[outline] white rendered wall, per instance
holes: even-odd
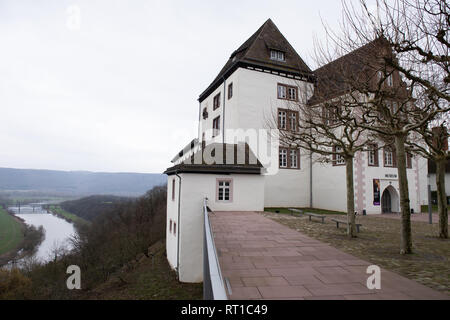
[[[167,202],[166,241],[166,247],[167,257],[169,264],[173,269],[177,269],[177,236],[179,235],[174,235],[173,230],[173,225],[174,221],[177,225],[177,229],[179,227],[178,222],[178,206],[179,192],[178,194],[179,186],[179,179],[176,175],[168,176],[167,185]],[[175,181],[175,198],[176,199],[172,200],[172,185],[174,179]],[[170,220],[172,220],[172,232],[169,231],[170,225]]]
[[[181,201],[180,224],[180,250],[179,279],[183,282],[190,282],[194,283],[203,281],[203,200],[205,196],[209,199],[208,206],[214,211],[263,211],[264,205],[264,177],[260,175],[234,174],[228,175],[201,174],[180,174],[181,178]],[[226,203],[216,202],[216,178],[233,179],[233,190],[232,194],[233,198],[232,202]]]

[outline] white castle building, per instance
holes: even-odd
[[[286,109],[286,102],[307,103],[314,96],[316,73],[327,72],[329,65],[314,72],[308,67],[270,19],[234,52],[211,84],[199,97],[199,135],[172,160],[173,166],[164,171],[168,176],[167,221],[167,255],[170,265],[177,270],[181,282],[202,282],[203,218],[202,210],[204,198],[208,197],[208,206],[214,211],[263,211],[265,207],[306,207],[342,211],[346,211],[346,182],[345,165],[340,161],[333,161],[327,164],[315,162],[308,151],[284,147],[274,140],[268,131],[270,119],[278,118],[282,130],[294,126],[299,115]],[[394,150],[376,150],[369,152],[357,152],[354,162],[355,209],[360,214],[376,214],[399,211],[399,190]],[[408,177],[411,207],[416,212],[420,212],[420,205],[427,204],[427,161],[417,156],[408,158]]]

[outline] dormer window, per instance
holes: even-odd
[[[270,50],[270,58],[271,60],[280,61],[284,62],[285,60],[285,53],[281,51],[275,50]]]

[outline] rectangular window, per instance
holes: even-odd
[[[270,58],[271,60],[280,61],[285,61],[285,53],[281,51],[275,50],[271,50],[270,53]]]
[[[215,97],[214,95],[213,102],[213,110],[215,110],[220,107],[220,93],[218,93]]]
[[[287,119],[286,112],[287,111],[280,111],[282,110],[278,111],[278,123],[279,129],[287,130],[287,124],[286,117]]]
[[[300,167],[300,160],[299,149],[285,148],[280,148],[279,151],[279,168],[294,169],[299,169]]]
[[[233,83],[230,83],[228,86],[228,99],[231,99],[233,95]]]
[[[387,85],[391,87],[393,86],[393,78],[391,73],[387,78],[386,81],[387,79]]]
[[[171,234],[172,232],[172,221],[170,218],[169,231]]]
[[[345,165],[345,159],[343,155],[341,154],[343,150],[342,147],[338,146],[335,146],[333,152],[335,152],[333,155],[333,165],[336,166]]]
[[[173,233],[176,237],[177,232],[176,225],[177,225],[176,222],[174,222]]]
[[[175,179],[172,179],[172,201],[176,200],[175,199]]]
[[[220,133],[220,116],[216,117],[213,121],[213,137],[218,136]]]
[[[277,89],[277,93],[278,99],[281,99],[293,101],[297,101],[298,99],[298,88],[294,86],[290,86],[282,84],[278,84]]]
[[[409,152],[407,152],[406,155],[406,164],[407,168],[412,168],[412,154]]]
[[[394,153],[391,148],[385,148],[384,151],[384,166],[387,167],[394,167]]]
[[[369,146],[368,155],[368,165],[371,166],[379,166],[378,161],[378,152],[377,145],[373,145],[375,144]]]
[[[289,112],[289,130],[293,131],[297,131],[297,112]]]
[[[279,167],[282,168],[286,168],[288,167],[287,162],[287,149],[281,148],[279,150]]]
[[[291,111],[287,109],[278,109],[278,129],[285,130],[297,131],[298,123],[298,111]]]
[[[290,167],[293,168],[297,168],[298,166],[298,154],[297,150],[290,150]]]
[[[223,201],[228,202],[232,201],[232,180],[230,179],[217,179],[216,194],[216,200],[219,201]]]

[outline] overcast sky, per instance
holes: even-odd
[[[313,68],[312,58],[314,34],[320,39],[324,36],[321,17],[332,26],[337,26],[341,12],[339,0],[303,1],[242,1],[203,1],[98,0],[72,1],[0,0],[0,167],[119,172],[161,172],[170,165],[170,159],[197,134],[198,96],[212,81],[234,50],[258,29],[270,17],[304,60]]]

